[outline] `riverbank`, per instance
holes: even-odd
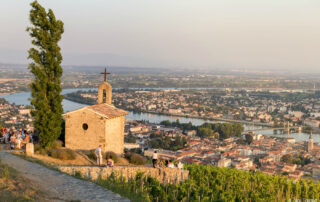
[[[15,91],[17,92],[4,93],[0,93],[0,98],[1,96],[12,95],[17,93],[21,93],[23,91]]]
[[[147,113],[151,114],[168,116],[179,117],[192,118],[205,120],[212,121],[226,122],[233,123],[240,123],[249,125],[253,125],[267,127],[272,127],[273,125],[266,123],[259,123],[247,121],[239,120],[228,119],[220,118],[212,118],[199,116],[195,116],[179,114],[169,113],[165,113],[149,111],[140,111],[134,110],[121,106],[122,109],[135,113]],[[81,102],[78,100],[72,99],[71,97],[65,96],[65,99],[76,103],[87,105],[94,104],[92,103],[85,102]],[[117,105],[116,107],[118,107]]]
[[[206,122],[214,123],[220,121],[212,121],[203,119],[173,116],[169,115],[160,115],[156,114],[139,112],[139,113],[130,112],[126,117],[131,120],[145,120],[151,123],[159,123],[162,121],[168,120],[172,122],[179,118],[180,123],[187,123],[191,122],[193,125],[198,126],[203,124]],[[31,95],[30,92],[24,92],[20,93],[17,93],[5,96],[0,96],[6,99],[10,104],[14,103],[20,105],[30,105],[29,99]],[[256,124],[251,123],[249,124],[243,124],[246,130],[258,130],[264,128],[267,130],[260,131],[257,133],[268,136],[273,136],[284,137],[285,135],[279,133],[281,132],[276,133],[273,129],[268,128],[264,126],[260,126]],[[82,108],[88,105],[81,104],[71,101],[64,99],[63,104],[64,112],[73,111]],[[292,134],[286,137],[292,137],[296,139],[296,141],[308,141],[310,133],[296,133]],[[320,134],[313,133],[314,142],[320,142]],[[62,93],[64,95],[68,93],[76,91],[80,89],[64,89]],[[82,89],[85,90],[91,90],[89,89]]]

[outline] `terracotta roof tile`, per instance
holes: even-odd
[[[128,112],[124,110],[114,107],[116,106],[106,104],[102,103],[104,104],[99,104],[86,107],[88,109],[106,118],[110,119],[115,118],[120,116],[124,116],[128,114]]]

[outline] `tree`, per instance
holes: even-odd
[[[202,138],[210,137],[214,135],[214,131],[212,129],[208,128],[199,128],[198,132],[198,136]]]
[[[36,1],[31,3],[30,18],[32,26],[27,28],[28,31],[32,39],[32,43],[34,47],[29,49],[29,54],[28,58],[34,60],[29,65],[30,70],[34,76],[34,80],[30,85],[32,93],[31,104],[34,108],[32,114],[35,120],[34,124],[35,128],[39,135],[41,146],[46,147],[51,146],[54,141],[59,137],[62,129],[61,127],[63,110],[62,105],[63,96],[61,94],[61,78],[63,71],[61,67],[62,58],[58,43],[64,30],[62,21],[56,19],[54,13],[50,8],[48,12]]]
[[[239,137],[240,137],[240,136],[244,130],[244,128],[242,124],[238,123],[231,124],[233,125],[233,135]]]
[[[160,138],[156,138],[158,139],[155,139],[149,142],[150,147],[153,148],[161,148],[162,143],[161,145],[162,142]]]
[[[281,161],[287,163],[291,163],[292,161],[292,156],[290,154],[286,154],[282,156]]]
[[[187,130],[191,130],[193,127],[192,123],[190,122],[186,124],[184,129]]]
[[[233,127],[232,124],[228,123],[223,123],[221,126],[221,131],[219,132],[221,136],[219,136],[223,139],[226,139],[230,137],[231,137],[233,131]]]
[[[171,122],[168,120],[163,120],[165,121],[161,121],[160,124],[166,126],[171,126]]]
[[[131,134],[131,133],[130,131],[126,139],[126,142],[131,143],[136,143],[136,140],[137,138]]]
[[[253,139],[252,135],[248,134],[245,135],[246,142],[250,145],[252,143]]]

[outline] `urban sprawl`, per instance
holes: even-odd
[[[158,123],[151,123],[144,121],[127,120],[125,127],[125,149],[133,149],[143,153],[146,157],[151,157],[155,149],[158,151],[160,158],[178,160],[184,163],[209,164],[221,167],[232,167],[245,170],[260,170],[265,173],[285,175],[296,180],[300,178],[320,178],[320,145],[314,142],[311,134],[309,141],[297,141],[293,138],[285,134],[282,138],[264,136],[253,131],[244,131],[240,123],[226,123],[204,124],[200,126],[194,126],[190,123],[184,123],[165,121]],[[305,132],[318,131],[319,125],[320,110],[319,91],[299,91],[289,90],[285,91],[237,90],[224,89],[216,90],[165,90],[125,90],[117,89],[113,94],[114,104],[118,107],[137,112],[145,112],[171,115],[184,116],[208,119],[250,122],[267,127],[283,127],[284,131],[289,127],[297,126]],[[23,128],[29,131],[33,130],[32,123],[31,110],[29,106],[10,104],[1,98],[0,106],[1,122],[4,127],[15,129]],[[78,91],[78,92],[65,95],[67,99],[84,103],[96,102],[96,92],[92,91],[88,92]],[[289,132],[295,132],[289,128]]]

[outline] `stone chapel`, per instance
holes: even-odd
[[[126,110],[119,109],[112,105],[112,87],[106,80],[106,76],[108,73],[105,68],[104,76],[104,82],[98,86],[98,104],[82,108],[65,114],[65,147],[68,148],[78,150],[89,150],[96,149],[99,145],[103,145],[103,151],[112,151],[118,154],[124,153],[124,131],[125,117],[128,113]]]

